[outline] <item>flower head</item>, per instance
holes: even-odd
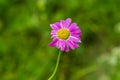
[[[69,51],[69,47],[70,48],[73,50],[79,47],[78,43],[82,41],[81,40],[80,38],[82,34],[80,29],[77,25],[76,23],[71,23],[72,19],[71,21],[71,18],[67,18],[66,20],[60,20],[60,22],[57,22],[53,24],[50,24],[50,25],[52,29],[51,34],[51,38],[53,38],[53,41],[48,45],[51,46],[56,46],[57,48],[62,50],[63,51],[69,52],[67,51]]]

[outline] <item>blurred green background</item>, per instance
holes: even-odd
[[[0,80],[47,80],[52,73],[54,69],[58,53],[58,50],[54,47],[50,47],[47,45],[51,42],[50,33],[51,29],[49,25],[53,23],[62,19],[65,19],[69,17],[80,26],[82,33],[82,42],[79,48],[73,51],[72,50],[68,53],[63,53],[61,57],[60,64],[56,74],[52,80],[120,80],[120,0],[0,0]]]

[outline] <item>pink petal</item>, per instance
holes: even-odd
[[[82,34],[78,33],[72,33],[69,35],[74,36],[78,38],[80,38],[80,35]]]
[[[70,40],[74,42],[80,42],[82,41],[78,38],[73,36],[70,36],[69,39]]]
[[[72,20],[70,19],[72,18],[68,18],[64,21],[66,22],[66,27],[70,27],[69,26]]]
[[[66,24],[64,20],[61,20],[60,23],[61,28],[65,28]]]
[[[67,39],[67,43],[70,48],[74,50],[75,48],[74,43],[72,41],[68,40]]]
[[[61,50],[64,51],[65,51],[65,47],[66,45],[65,41],[62,40],[61,43]]]
[[[72,23],[69,28],[69,29],[71,32],[78,29],[79,31],[79,28],[76,23]]]
[[[58,40],[57,38],[52,39],[54,40],[48,45],[51,46],[55,46]]]
[[[60,41],[59,39],[56,45],[56,46],[59,50],[60,46]]]
[[[61,50],[67,52],[69,51],[69,48],[66,42],[67,41],[62,40],[61,43]]]
[[[67,20],[61,20],[60,22],[60,26],[63,28],[68,28],[72,20],[69,18],[65,19]]]
[[[67,40],[67,43],[69,47],[73,50],[76,48],[80,47],[79,46],[78,44],[70,40]]]
[[[74,36],[80,38],[78,37],[82,36],[82,34],[80,30],[78,29],[76,30],[75,30],[71,32],[70,33],[71,36]]]
[[[56,35],[52,35],[51,38],[56,38],[57,36]]]
[[[66,42],[65,50],[64,51],[68,52],[69,50],[69,48]]]
[[[62,40],[58,40],[57,44],[56,45],[57,48],[63,50],[61,51],[65,51],[68,52],[69,50],[69,48],[67,44],[66,45],[66,41]]]
[[[70,32],[77,33],[81,33],[80,29],[73,29],[75,30],[71,30]]]
[[[50,27],[54,30],[58,30],[59,28],[60,27],[55,24],[50,24]]]
[[[60,30],[61,27],[59,22],[56,22],[55,24]]]
[[[59,39],[56,45],[56,46],[58,49],[61,48],[61,39],[60,41]]]
[[[75,48],[79,48],[79,46],[76,42],[74,45]]]
[[[57,32],[57,30],[52,30],[51,33],[51,35],[55,35]]]
[[[59,50],[62,46],[62,40],[58,40],[57,44],[56,45]]]

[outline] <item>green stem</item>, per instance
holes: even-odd
[[[54,76],[57,70],[59,64],[60,58],[62,51],[59,51],[59,52],[56,64],[54,71],[50,77],[49,76],[48,80],[51,80]]]

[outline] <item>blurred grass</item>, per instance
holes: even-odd
[[[50,75],[54,69],[58,51],[56,48],[52,48],[47,45],[51,41],[50,36],[50,32],[51,28],[50,28],[49,24],[69,17],[73,19],[73,22],[77,22],[81,29],[82,33],[82,43],[79,48],[74,51],[70,51],[68,54],[64,53],[61,57],[61,61],[56,75],[53,80],[109,80],[120,80],[120,65],[119,60],[120,56],[118,56],[120,53],[119,49],[120,43],[120,9],[120,0],[63,0],[11,0],[0,0],[0,80],[46,80]],[[112,54],[113,56],[116,52],[118,57],[114,60]],[[109,62],[113,59],[112,63]]]

